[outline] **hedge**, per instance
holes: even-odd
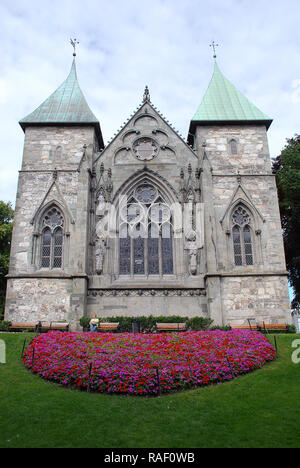
[[[212,319],[203,317],[193,317],[193,318],[178,316],[118,316],[102,318],[103,317],[98,317],[101,322],[113,322],[111,323],[119,322],[119,332],[132,332],[132,323],[135,322],[139,323],[140,327],[140,331],[143,333],[150,333],[155,331],[156,327],[156,323],[186,323],[188,330],[206,330],[209,328],[213,321]],[[82,317],[80,320],[80,324],[84,329],[89,327],[90,317]]]

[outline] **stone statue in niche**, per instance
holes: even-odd
[[[95,257],[95,267],[97,275],[101,275],[103,271],[103,266],[105,254],[106,244],[106,240],[102,238],[97,238],[96,244]]]
[[[95,260],[95,268],[97,275],[101,275],[103,272],[103,268],[106,249],[107,243],[107,204],[104,197],[103,193],[100,193],[96,210],[96,216],[98,220],[96,224],[96,237]]]
[[[189,253],[189,273],[193,276],[197,274],[197,267],[198,251],[196,239],[197,239],[197,233],[193,230],[192,230],[187,233],[185,237],[186,241],[186,247]]]
[[[189,251],[190,263],[190,274],[194,276],[195,275],[197,274],[197,261],[198,249],[193,249]]]
[[[103,194],[104,193],[100,193],[99,197],[98,198],[98,202],[96,212],[96,216],[98,216],[102,218],[105,214],[106,208],[106,203],[105,198]]]

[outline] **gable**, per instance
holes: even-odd
[[[197,163],[198,159],[196,154],[154,107],[147,99],[130,118],[119,132],[107,146],[102,153],[98,161],[113,168],[123,166],[135,168],[137,170],[146,165],[153,169],[156,167],[172,165],[176,166],[184,167],[189,163]]]

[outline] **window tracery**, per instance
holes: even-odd
[[[153,186],[149,184],[142,184],[136,188],[128,198],[128,202],[120,209],[119,250],[119,271],[120,275],[160,275],[173,274],[173,247],[172,224],[172,218],[170,209],[160,192]]]
[[[41,268],[50,268],[48,269],[62,268],[63,256],[63,239],[64,217],[57,207],[53,206],[45,213],[41,221],[41,238],[40,261]]]
[[[240,205],[233,211],[231,220],[232,224],[233,247],[234,257],[234,261],[236,266],[253,265],[253,251],[251,229],[251,216],[243,205]]]

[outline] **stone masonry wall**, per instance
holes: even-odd
[[[279,323],[290,323],[291,319],[288,313],[289,309],[289,299],[286,282],[286,277],[282,276],[262,276],[252,277],[248,276],[240,277],[222,277],[222,292],[224,315],[224,324],[228,323],[237,325],[247,323],[247,319],[256,319],[252,322]]]
[[[223,324],[232,323],[238,324],[247,323],[247,318],[255,318],[259,321],[272,322],[290,322],[290,313],[287,278],[282,233],[275,178],[271,171],[271,167],[266,129],[263,125],[221,125],[212,127],[204,126],[197,127],[197,136],[198,152],[203,151],[202,144],[205,143],[204,171],[204,190],[203,197],[206,211],[205,236],[205,247],[208,260],[207,285],[211,315],[222,316]],[[244,203],[251,215],[252,242],[254,265],[236,266],[234,260],[231,217],[233,207],[240,202]],[[237,144],[237,154],[231,154],[230,142],[233,138]],[[215,296],[219,293],[220,300]]]
[[[6,309],[5,320],[27,322],[36,321],[68,321],[71,319],[70,296],[72,292],[72,280],[68,279],[32,278],[20,278],[16,279],[10,279],[8,283]]]
[[[12,321],[55,320],[66,320],[73,322],[72,315],[76,316],[76,320],[85,313],[85,302],[86,292],[79,279],[74,278],[80,274],[83,278],[86,273],[87,255],[87,246],[89,183],[89,174],[92,164],[95,131],[92,126],[38,127],[26,127],[23,160],[19,180],[12,243],[5,318]],[[44,208],[54,202],[62,211],[65,219],[64,230],[64,245],[63,268],[49,270],[40,267],[40,256],[38,248],[34,250],[34,245],[39,245],[39,220]]]
[[[129,295],[122,293],[116,296],[110,293],[103,292],[102,296],[94,296],[90,293],[87,300],[87,306],[88,316],[108,317],[121,315],[128,316],[142,316],[146,315],[161,316],[159,315],[168,316],[177,315],[193,317],[198,316],[208,317],[206,296],[197,295],[191,296],[188,291],[180,296],[175,292],[168,295],[160,294],[152,295],[150,290],[146,292],[141,296],[135,291],[130,291]]]

